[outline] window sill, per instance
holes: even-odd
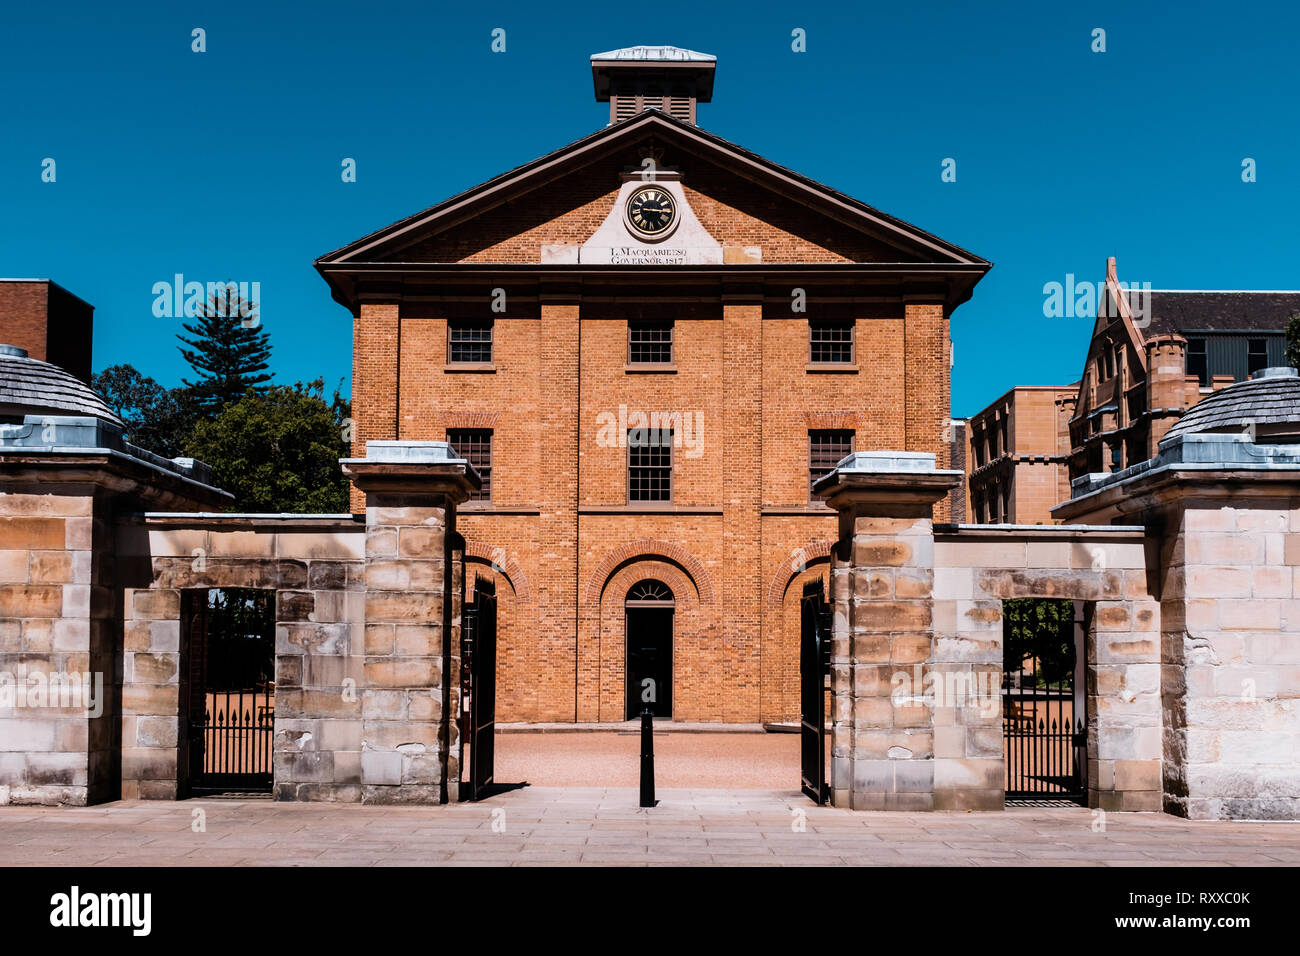
[[[634,502],[623,505],[610,506],[594,505],[579,506],[577,513],[587,515],[612,514],[635,514],[639,515],[652,514],[722,515],[725,511],[720,507],[677,506],[671,503],[643,502]]]
[[[674,364],[668,363],[629,363],[625,365],[625,373],[630,374],[652,373],[671,374],[677,374],[677,368]]]
[[[535,516],[540,514],[540,510],[536,508],[505,506],[496,506],[488,501],[471,501],[458,505],[458,513],[465,514],[489,514],[527,516]]]
[[[808,363],[806,366],[806,372],[811,373],[827,373],[850,374],[858,374],[859,370],[856,364],[852,363]]]
[[[444,367],[444,372],[453,373],[495,373],[496,367],[494,363],[447,363]]]

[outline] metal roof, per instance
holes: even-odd
[[[638,45],[595,54],[590,57],[591,62],[601,61],[696,62],[716,62],[716,56],[668,45],[660,46]]]
[[[1130,301],[1136,311],[1140,302],[1148,311],[1150,324],[1141,330],[1145,339],[1173,333],[1225,331],[1279,332],[1285,330],[1290,316],[1300,313],[1300,291],[1216,291],[1140,290],[1131,285],[1128,289]]]
[[[101,398],[87,385],[68,372],[58,366],[31,358],[20,347],[0,347],[0,407],[19,407],[25,414],[88,415],[121,425],[121,421]]]

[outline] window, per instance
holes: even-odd
[[[628,364],[670,364],[673,360],[673,329],[674,325],[672,321],[638,321],[628,322]]]
[[[670,502],[672,498],[672,446],[673,432],[667,429],[646,427],[628,429],[628,501],[633,502]]]
[[[447,440],[461,457],[465,458],[479,474],[483,483],[479,490],[470,494],[470,501],[491,501],[492,445],[492,431],[485,429],[448,429]]]
[[[480,363],[492,363],[493,347],[493,323],[489,321],[450,321],[448,325],[448,364]]]
[[[1202,338],[1192,338],[1188,340],[1186,366],[1186,373],[1197,377],[1202,387],[1209,385],[1206,347],[1206,340]]]
[[[810,363],[819,364],[852,364],[854,360],[854,324],[853,320],[839,321],[810,320]]]
[[[1248,342],[1248,359],[1247,370],[1248,376],[1262,369],[1268,367],[1267,340],[1262,338],[1250,338]]]
[[[817,499],[811,488],[818,479],[834,470],[841,460],[852,453],[854,432],[850,430],[809,430],[809,492],[810,500]]]

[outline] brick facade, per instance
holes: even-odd
[[[797,579],[827,572],[825,553],[811,566],[801,557],[835,535],[833,513],[808,495],[810,429],[852,430],[854,448],[900,448],[930,452],[949,465],[949,315],[987,265],[907,227],[891,234],[866,206],[847,216],[816,183],[796,198],[772,167],[770,183],[736,175],[735,166],[758,158],[670,119],[649,112],[543,159],[569,165],[561,175],[485,183],[493,198],[475,213],[473,191],[446,204],[460,207],[445,226],[439,208],[317,263],[340,299],[354,308],[354,456],[372,439],[445,440],[453,427],[492,429],[492,498],[460,509],[469,575],[494,575],[500,598],[499,721],[591,721],[624,719],[623,598],[641,576],[668,582],[680,604],[673,630],[674,719],[741,722],[797,720]],[[626,170],[637,168],[644,147],[658,148],[696,218],[732,267],[569,268],[545,263],[548,249],[581,247],[611,214]],[[627,450],[601,427],[637,412],[683,415],[689,434],[674,442],[671,503],[629,504]],[[627,366],[628,323],[635,318],[673,321],[672,366],[648,370]],[[493,361],[485,367],[449,366],[447,323],[467,319],[493,321]],[[810,318],[852,321],[855,341],[851,364],[817,368],[809,362]],[[875,269],[873,264],[933,262],[925,279],[904,266]],[[359,260],[376,263],[384,277],[356,271]],[[952,506],[942,501],[938,518],[949,520]],[[948,269],[970,269],[969,277],[945,276]]]

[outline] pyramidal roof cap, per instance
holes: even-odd
[[[657,62],[716,62],[716,56],[668,45],[656,46],[638,45],[595,54],[590,57],[592,62],[600,61],[623,60]]]

